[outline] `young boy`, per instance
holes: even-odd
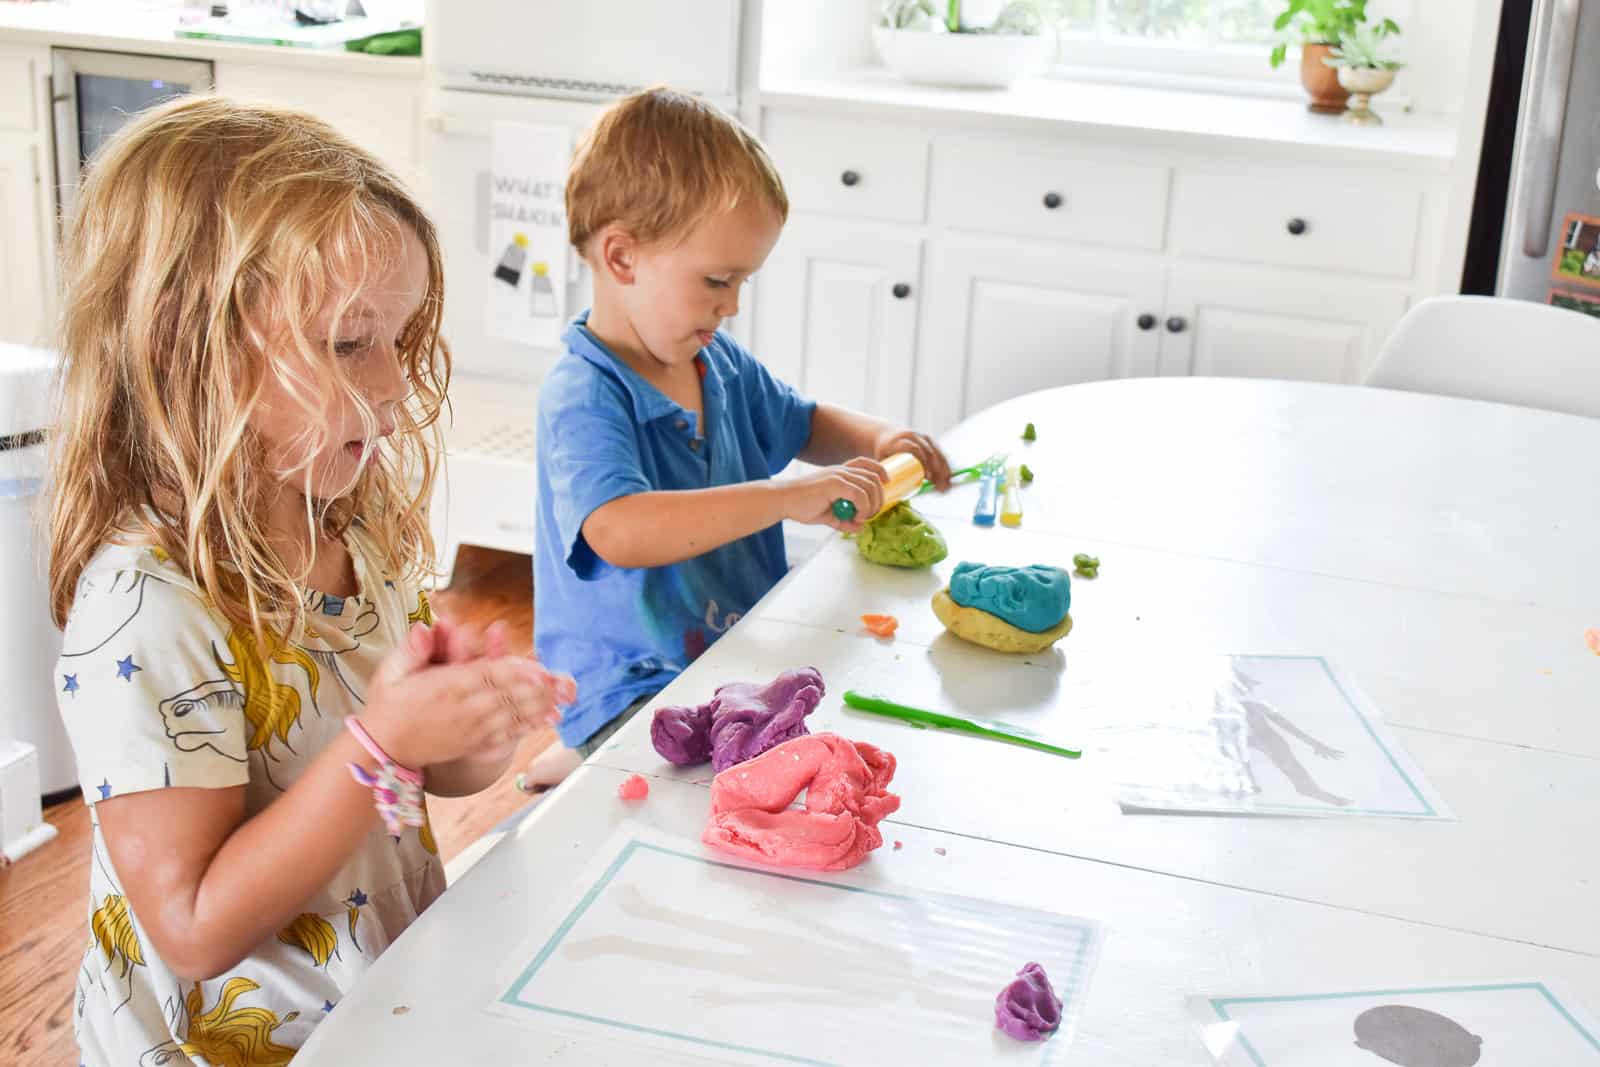
[[[787,571],[781,523],[785,519],[857,531],[830,513],[835,498],[851,499],[862,518],[877,513],[885,474],[877,460],[899,451],[915,454],[940,489],[949,483],[949,463],[928,437],[843,409],[806,400],[771,374],[718,326],[738,312],[741,286],[761,267],[780,235],[789,208],[781,180],[761,144],[717,108],[682,93],[656,88],[624,99],[603,114],[578,150],[566,188],[570,240],[593,270],[594,304],[563,335],[568,350],[541,388],[538,427],[538,532],[534,567],[536,652],[548,665],[576,676],[580,698],[560,724],[563,745],[537,757],[518,784],[534,793],[558,782],[754,605]],[[792,481],[770,480],[797,457],[824,468]]]

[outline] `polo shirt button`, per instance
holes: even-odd
[[[680,418],[675,421],[675,428],[681,431],[686,429],[688,424],[686,420]]]
[[[700,441],[697,439],[690,441],[689,446],[692,450],[698,450],[700,446]]]

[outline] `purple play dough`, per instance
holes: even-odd
[[[710,702],[696,707],[666,707],[656,710],[651,725],[652,744],[661,756],[677,766],[692,766],[710,759],[716,772],[753,758],[782,743],[809,732],[804,719],[816,708],[825,692],[823,680],[814,668],[801,668],[784,672],[770,684],[730,683],[717,688]]]
[[[1043,967],[1031,961],[1019,971],[1016,977],[1003,988],[996,999],[996,1024],[1004,1032],[1017,1040],[1038,1041],[1054,1031],[1060,1026],[1063,1001],[1055,995]]]

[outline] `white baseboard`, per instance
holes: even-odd
[[[43,821],[38,756],[34,746],[18,741],[0,741],[0,865],[13,862],[57,836],[56,829]]]
[[[0,851],[0,866],[5,866],[15,862],[56,837],[58,832],[55,826],[42,822],[17,840],[7,841]]]

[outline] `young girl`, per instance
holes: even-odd
[[[425,513],[449,355],[439,336],[442,272],[434,228],[391,173],[322,123],[302,114],[190,96],[138,117],[92,163],[66,247],[65,376],[53,463],[50,578],[55,620],[65,628],[58,695],[93,818],[90,942],[79,971],[75,1026],[86,1065],[285,1063],[372,963],[444,887],[418,784],[443,796],[475,792],[499,776],[521,734],[555,717],[545,674],[531,659],[506,655],[504,632],[477,633],[435,622],[417,581],[432,563]]]

